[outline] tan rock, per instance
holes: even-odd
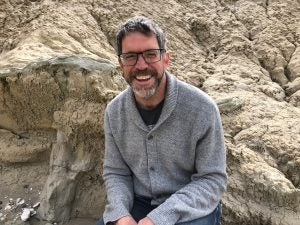
[[[102,214],[105,201],[105,195],[102,178],[103,138],[103,112],[106,105],[125,85],[119,69],[115,66],[117,59],[114,50],[115,32],[120,23],[133,15],[144,15],[155,19],[166,30],[171,58],[170,71],[180,78],[200,88],[212,96],[219,105],[225,132],[229,177],[228,190],[222,200],[224,208],[223,224],[228,225],[284,224],[299,225],[300,193],[299,118],[300,93],[299,86],[299,44],[300,31],[299,20],[300,2],[295,0],[251,1],[246,0],[232,1],[126,1],[99,1],[83,0],[61,1],[33,1],[5,0],[0,3],[0,95],[0,184],[0,193],[24,199],[27,195],[36,202],[41,201],[39,215],[47,221],[77,225],[67,221],[71,218],[88,217],[93,221]],[[13,216],[4,221],[8,224],[19,224],[23,221],[13,221]],[[35,193],[27,188],[30,183]]]

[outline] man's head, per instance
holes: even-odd
[[[122,41],[126,35],[127,36],[129,33],[138,32],[143,34],[146,36],[150,36],[155,35],[160,49],[166,49],[166,38],[164,33],[160,27],[155,23],[151,20],[145,17],[141,16],[136,16],[131,18],[130,18],[126,23],[121,26],[116,35],[116,39],[117,51],[118,55],[122,54]]]
[[[160,91],[164,91],[165,87],[161,87],[161,81],[166,78],[164,74],[169,62],[169,54],[166,50],[166,42],[164,33],[159,26],[147,18],[138,16],[130,19],[124,24],[121,27],[117,34],[117,49],[119,58],[119,62],[122,69],[124,78],[132,88],[135,94],[135,96],[144,99],[148,99],[154,96],[155,97],[159,89],[164,89]],[[163,82],[164,86],[165,82]]]

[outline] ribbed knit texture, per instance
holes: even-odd
[[[105,115],[105,155],[103,175],[107,191],[107,203],[103,217],[105,223],[116,220],[124,216],[128,215],[132,206],[134,193],[140,195],[152,198],[152,204],[160,204],[157,208],[152,211],[148,215],[156,225],[173,225],[177,223],[193,220],[209,214],[216,208],[226,187],[227,176],[226,171],[226,160],[223,133],[219,112],[216,105],[209,96],[200,90],[176,79],[173,75],[167,73],[167,90],[164,105],[159,119],[155,126],[151,129],[145,125],[136,107],[132,91],[130,87],[119,95],[108,105]]]

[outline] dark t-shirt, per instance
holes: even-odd
[[[164,100],[163,100],[154,108],[149,110],[141,107],[137,104],[136,103],[139,112],[143,120],[147,126],[156,124],[159,118],[164,104]]]

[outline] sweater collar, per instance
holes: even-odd
[[[152,130],[154,130],[158,128],[170,115],[174,109],[176,105],[178,94],[178,86],[176,77],[171,74],[167,71],[165,73],[167,80],[167,87],[164,105],[159,119],[157,123],[155,125]],[[136,106],[135,100],[134,98],[134,94],[131,87],[130,86],[127,90],[126,97],[126,105],[128,106],[128,110],[131,121],[131,122],[135,124],[142,129],[147,132],[149,131],[149,127],[145,124],[140,115]]]

